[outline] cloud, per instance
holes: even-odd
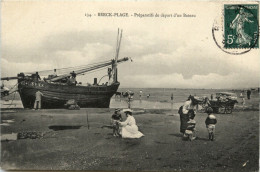
[[[47,64],[40,63],[38,64],[31,62],[25,62],[27,63],[21,62],[23,63],[15,62],[10,62],[7,60],[3,58],[1,58],[1,77],[5,77],[18,76],[16,75],[20,72],[27,72],[38,71],[43,70],[50,69],[51,65]]]
[[[259,83],[259,79],[254,79],[254,77],[250,77],[253,75],[246,75],[242,76],[238,74],[231,74],[223,76],[218,74],[214,74],[212,73],[205,75],[194,75],[192,78],[186,79],[180,74],[176,73],[172,73],[174,74],[162,75],[139,75],[135,76],[131,75],[128,75],[122,78],[121,81],[123,84],[120,86],[126,87],[130,87],[143,88],[141,87],[150,88],[162,88],[160,87],[167,88],[213,88],[217,89],[222,88],[232,89],[237,88],[257,87]],[[126,81],[131,81],[133,82],[128,82]]]
[[[216,15],[221,12],[222,5],[211,4],[206,8],[201,4],[185,3],[177,5],[170,2],[157,4],[153,2],[143,5],[136,3],[123,3],[119,8],[110,3],[105,4],[87,3],[66,3],[61,6],[57,3],[4,3],[2,15],[1,76],[12,76],[25,71],[34,71],[75,66],[110,60],[115,56],[117,28],[119,27],[124,29],[119,57],[132,57],[133,63],[119,64],[119,80],[122,86],[141,87],[182,87],[197,88],[201,87],[210,88],[245,87],[250,86],[258,86],[260,69],[259,64],[259,51],[253,50],[243,55],[235,56],[224,53],[218,48],[212,38],[211,28]],[[131,13],[148,13],[152,12],[163,13],[183,13],[184,4],[190,14],[196,14],[196,18],[136,18],[132,17],[124,18],[116,18],[96,17],[88,18],[84,15],[86,12],[96,14],[101,11],[119,11]],[[93,77],[100,78],[106,74],[106,70],[97,73],[83,76],[83,81],[93,82]]]
[[[30,48],[22,45],[13,47],[9,45],[4,44],[2,47],[2,55],[1,60],[2,76],[11,75],[15,75],[20,72],[28,72],[58,68],[76,66],[87,64],[100,61],[106,61],[114,58],[115,51],[113,45],[107,44],[111,38],[109,35],[107,38],[102,37],[105,41],[101,39],[94,39],[94,35],[98,38],[102,38],[98,32],[94,34],[90,33],[87,34],[82,32],[79,33],[75,32],[70,32],[66,34],[55,35],[51,35],[37,44],[32,45]],[[51,37],[53,39],[47,39]],[[110,35],[112,34],[105,34]]]
[[[110,34],[102,33],[108,36],[99,36],[102,34],[99,32],[95,32],[95,34],[92,32],[89,33],[85,32],[67,32],[62,34],[54,35],[52,34],[47,36],[36,44],[32,44],[30,47],[21,45],[17,46],[11,46],[4,42],[2,48],[2,57],[9,61],[16,62],[24,62],[43,63],[47,61],[49,62],[55,59],[59,61],[68,60],[63,57],[69,58],[73,58],[67,56],[73,53],[77,53],[78,51],[78,56],[89,56],[85,58],[101,58],[101,56],[107,56],[110,52],[112,56],[112,49],[113,47]]]
[[[216,51],[210,51],[209,41],[205,41],[198,46],[195,39],[189,44],[186,43],[176,44],[182,40],[177,37],[174,41],[167,38],[149,34],[132,33],[123,38],[120,53],[120,57],[129,56],[134,59],[134,63],[130,64],[126,64],[119,68],[119,76],[123,86],[146,87],[192,87],[197,88],[201,87],[210,88],[223,88],[235,86],[257,85],[258,81],[255,77],[259,71],[259,67],[253,62],[257,59],[254,54],[246,59],[243,57],[231,57],[226,54],[217,55]],[[20,47],[12,47],[4,45],[1,62],[2,72],[2,76],[15,75],[20,72],[25,72],[75,66],[109,60],[113,58],[115,54],[116,32],[112,32],[108,30],[103,33],[99,31],[83,32],[68,32],[54,35],[52,34],[48,36],[40,42],[27,49],[21,45]],[[205,46],[208,46],[208,48],[201,48]],[[87,80],[92,82],[92,78]],[[229,85],[225,85],[228,81]],[[142,84],[139,84],[140,80]]]
[[[184,79],[189,79],[196,75],[206,75],[212,73],[218,74],[223,76],[228,75],[234,73],[247,72],[253,70],[245,66],[246,64],[241,65],[240,63],[235,63],[235,60],[230,60],[227,55],[218,56],[214,51],[212,52],[197,46],[184,46],[177,49],[178,50],[173,50],[169,53],[165,53],[157,52],[158,53],[144,55],[134,59],[135,63],[134,70],[129,71],[130,74],[135,75],[139,74],[148,75],[157,75],[177,73],[182,75]],[[256,66],[254,69],[260,71]]]

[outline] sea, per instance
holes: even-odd
[[[205,96],[209,97],[213,94],[214,97],[217,92],[229,92],[236,93],[238,97],[241,91],[242,90],[219,89],[190,89],[168,88],[119,88],[117,92],[125,92],[128,90],[132,91],[134,94],[133,98],[130,103],[130,107],[134,109],[165,109],[174,110],[179,108],[187,99],[191,95],[201,97],[205,97]],[[1,105],[0,103],[2,109],[9,108],[23,108],[22,102],[21,102],[19,94],[17,92],[1,99]],[[110,109],[119,108],[128,108],[128,102],[127,98],[112,96],[110,103]],[[173,95],[173,100],[171,100],[171,95]]]

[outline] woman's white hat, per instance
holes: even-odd
[[[133,110],[132,110],[128,108],[129,109],[125,109],[121,110],[125,113],[126,112],[133,112]]]

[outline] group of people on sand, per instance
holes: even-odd
[[[178,112],[180,116],[180,131],[182,134],[184,139],[189,139],[190,141],[196,139],[196,128],[195,130],[196,123],[195,119],[194,119],[196,115],[196,111],[194,110],[198,104],[194,97],[193,96],[189,96],[187,101],[185,102],[183,106],[180,107]],[[208,107],[206,111],[208,115],[208,116],[205,121],[206,127],[208,131],[209,135],[209,140],[213,141],[214,140],[215,126],[217,122],[217,120],[214,114],[213,113],[213,109],[210,107]]]
[[[111,122],[113,130],[113,136],[117,137],[128,138],[140,138],[145,135],[144,134],[140,132],[137,125],[136,126],[136,121],[132,114],[133,111],[131,109],[127,109],[121,110],[125,113],[126,117],[125,121],[122,120],[121,112],[120,114],[120,109],[115,109],[115,111],[111,118]],[[196,111],[193,109],[197,107],[197,102],[193,96],[189,96],[187,101],[185,102],[183,106],[180,107],[178,112],[180,115],[180,131],[182,134],[184,139],[194,140],[196,137],[196,120],[195,122]],[[206,127],[208,131],[209,135],[209,140],[214,141],[215,126],[217,122],[217,120],[214,114],[213,115],[213,110],[210,106],[207,109],[208,116],[205,121]]]

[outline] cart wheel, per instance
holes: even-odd
[[[212,107],[211,108],[213,109],[213,113],[219,113],[218,110],[218,108]]]
[[[207,113],[207,107],[206,107],[202,109],[201,108],[202,113]]]
[[[232,113],[232,108],[226,108],[225,111],[225,113],[230,114]]]
[[[205,113],[206,111],[206,107],[203,103],[201,106],[202,107],[199,111],[202,113]]]
[[[218,109],[218,113],[222,113],[221,114],[225,113],[225,108],[219,107]]]

